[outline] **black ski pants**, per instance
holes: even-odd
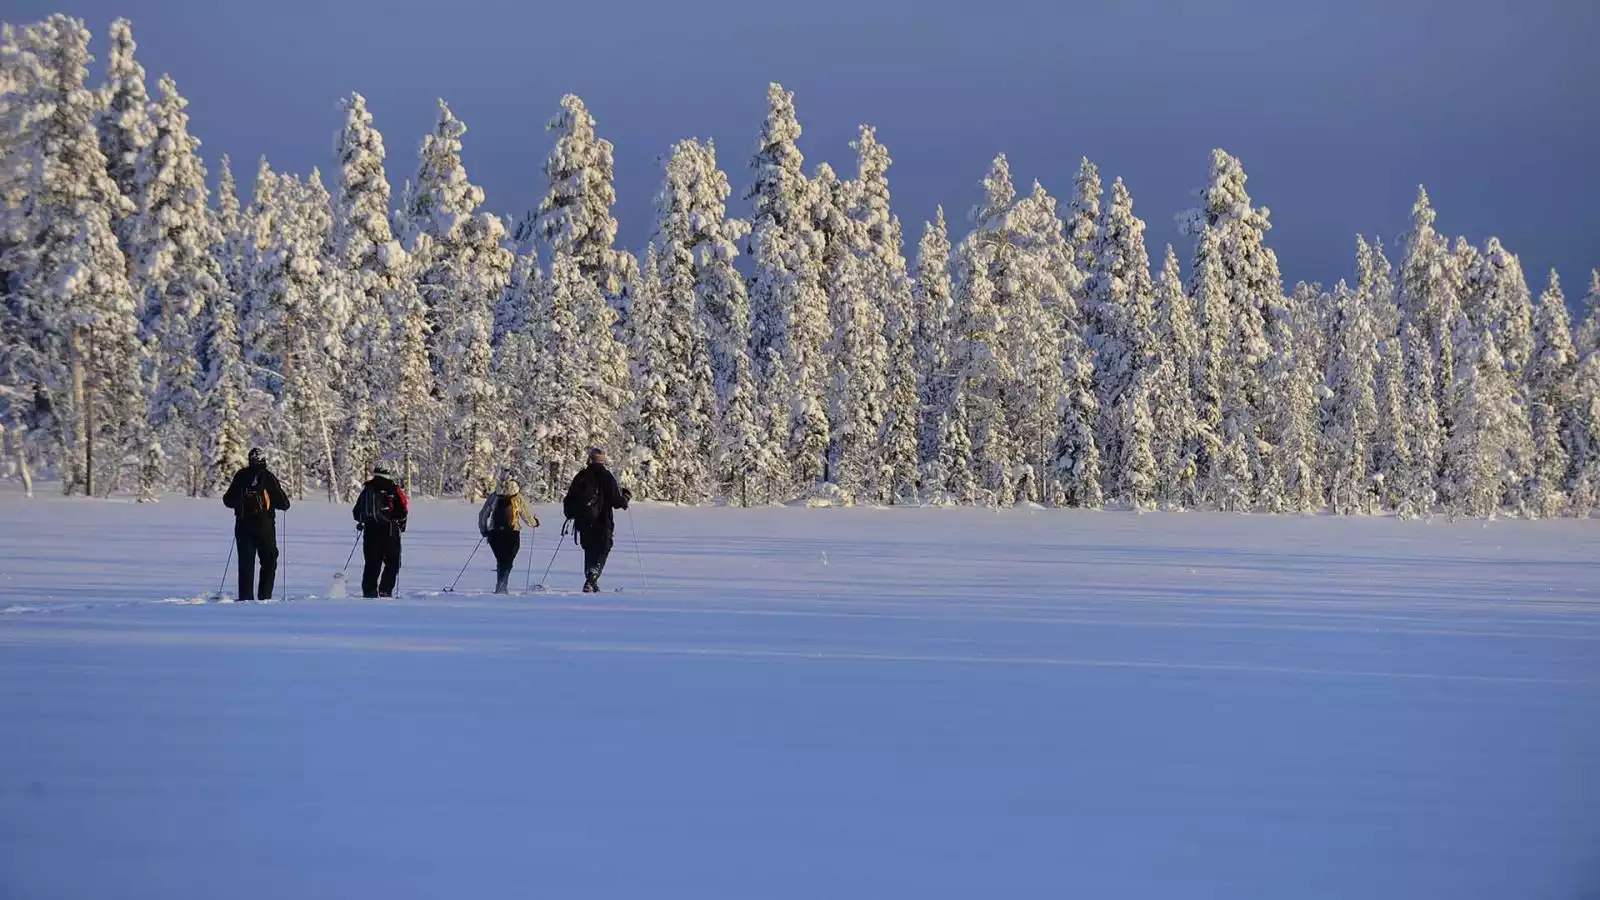
[[[397,530],[375,525],[364,529],[363,550],[365,563],[362,581],[362,594],[367,598],[392,596],[401,562],[401,537]]]
[[[275,522],[274,518],[262,516],[251,519],[241,518],[236,519],[235,536],[239,570],[237,599],[244,601],[272,599],[278,556]],[[260,563],[259,590],[256,583],[255,571],[258,558]]]
[[[614,543],[614,536],[612,530],[603,526],[589,529],[578,529],[579,542],[584,551],[584,561],[585,575],[587,580],[596,582],[602,573]]]
[[[520,549],[520,531],[510,529],[490,531],[486,539],[495,557],[498,581],[502,583],[508,579],[515,566],[515,561]]]

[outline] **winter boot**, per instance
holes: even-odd
[[[494,592],[496,594],[509,594],[508,587],[509,573],[502,572],[497,574],[496,586]]]

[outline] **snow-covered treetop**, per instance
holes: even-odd
[[[217,220],[220,231],[225,235],[238,231],[241,226],[241,209],[236,180],[232,170],[231,160],[228,154],[222,154],[220,162],[217,211]]]
[[[461,160],[462,138],[468,129],[453,113],[442,98],[438,101],[439,117],[434,132],[424,137],[419,154],[420,164],[410,200],[410,217],[413,229],[423,231],[437,238],[454,233],[464,219],[474,213],[483,202],[484,196],[482,189],[470,183]]]
[[[98,96],[101,109],[97,123],[102,151],[106,156],[113,179],[125,194],[131,196],[139,153],[152,140],[152,128],[147,116],[149,101],[145,81],[145,71],[135,58],[136,45],[133,39],[131,25],[127,19],[117,19],[111,26],[106,81]]]
[[[976,230],[984,232],[998,232],[1006,229],[1007,219],[1017,198],[1007,156],[1002,153],[995,157],[988,173],[981,183],[984,190],[984,200],[972,209],[970,218]]]
[[[379,253],[394,239],[389,225],[390,187],[384,171],[385,149],[381,134],[372,127],[373,120],[362,94],[353,93],[341,103],[346,113],[345,123],[339,134],[335,148],[340,166],[336,221],[338,225],[333,236],[334,249],[341,261],[350,268],[370,268],[380,264]]]
[[[543,168],[549,187],[536,210],[518,227],[514,236],[525,245],[536,238],[544,242],[550,254],[563,253],[572,256],[585,276],[596,283],[607,296],[617,296],[632,276],[633,257],[613,248],[619,224],[611,213],[615,202],[613,145],[597,136],[595,119],[578,96],[569,93],[562,98],[559,113],[547,123],[547,129],[557,134],[556,142]]]
[[[1246,189],[1247,178],[1240,160],[1220,148],[1213,150],[1211,170],[1208,185],[1197,192],[1202,205],[1179,216],[1179,223],[1184,233],[1197,236],[1205,226],[1225,231],[1233,223],[1240,223],[1263,232],[1270,229],[1270,210],[1265,207],[1253,207]]]
[[[892,216],[887,172],[892,163],[886,147],[877,140],[875,129],[869,125],[861,125],[858,140],[850,145],[858,154],[858,170],[855,215],[865,232],[865,238],[871,246],[886,253],[889,246]]]
[[[795,228],[803,207],[806,190],[806,178],[804,174],[804,159],[796,143],[803,132],[797,118],[793,94],[784,90],[779,83],[771,83],[768,90],[768,113],[759,135],[757,150],[751,161],[754,179],[746,195],[752,202],[755,227],[760,228],[767,221],[783,229]]]
[[[1103,191],[1101,178],[1096,165],[1086,156],[1081,159],[1079,170],[1075,177],[1074,194],[1069,206],[1066,227],[1066,241],[1073,252],[1073,264],[1086,271],[1093,265],[1092,248],[1101,211],[1100,207]]]
[[[101,108],[99,97],[82,88],[88,74],[90,33],[81,20],[58,14],[46,20],[9,33],[8,68],[19,89],[8,97],[12,133],[31,132],[36,139],[24,141],[20,156],[12,162],[27,178],[23,199],[32,207],[82,203],[101,205],[118,216],[133,212],[133,204],[109,175],[107,161],[94,132]],[[131,165],[137,157],[125,160]]]
[[[195,270],[210,259],[209,250],[215,239],[207,212],[206,173],[198,155],[199,141],[188,133],[187,103],[169,75],[159,81],[160,100],[151,107],[152,140],[147,151],[139,157],[135,178],[138,208],[132,227],[133,245],[145,255],[132,261],[137,272],[156,286],[175,276],[204,276],[209,282],[212,273]],[[214,291],[219,285],[205,283],[203,290]],[[174,271],[175,265],[186,271]]]

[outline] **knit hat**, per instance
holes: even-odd
[[[516,480],[507,478],[502,487],[501,494],[508,497],[517,496],[520,492],[520,486]]]
[[[253,447],[248,454],[248,463],[251,465],[265,465],[267,460],[265,450],[259,447]]]
[[[599,462],[605,463],[607,455],[606,450],[602,447],[590,447],[588,451],[588,462],[593,463]]]
[[[387,477],[392,475],[392,469],[388,462],[382,461],[377,461],[372,468],[372,474],[376,476],[382,476]]]

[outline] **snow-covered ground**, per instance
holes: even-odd
[[[605,595],[442,595],[475,541],[473,505],[425,501],[415,512],[397,601],[321,600],[355,537],[346,509],[308,500],[288,514],[287,603],[187,605],[219,583],[231,523],[218,503],[174,499],[153,506],[20,496],[0,490],[0,898],[928,898],[945,897],[1582,898],[1600,887],[1600,524],[1585,522],[1410,523],[1387,520],[964,510],[638,509],[646,588],[624,517]],[[547,525],[531,546],[536,581],[554,549],[554,510],[542,510]],[[567,591],[579,584],[577,551],[567,545],[550,580]],[[480,592],[493,581],[484,550],[462,584]]]

